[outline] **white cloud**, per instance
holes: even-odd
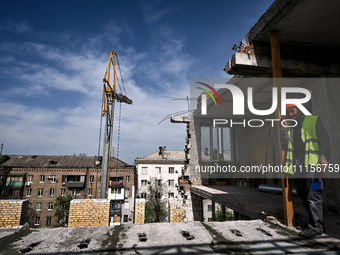
[[[160,1],[144,1],[142,5],[142,8],[144,19],[148,25],[149,24],[155,23],[160,21],[163,17],[171,12],[171,9],[169,8],[162,8],[164,9],[158,8]]]
[[[4,30],[9,31],[16,33],[28,33],[32,30],[30,25],[28,21],[26,20],[25,20],[18,22],[13,21],[9,20],[7,20],[7,22],[0,26],[0,30]]]
[[[9,87],[12,96],[17,95],[29,97],[46,95],[53,96],[55,91],[66,93],[72,91],[82,95],[83,101],[74,106],[65,100],[62,96],[57,99],[65,102],[63,107],[55,108],[48,105],[42,106],[30,106],[19,101],[5,101],[0,95],[0,129],[4,130],[0,135],[0,142],[5,142],[4,153],[13,154],[41,154],[70,155],[74,153],[86,153],[90,155],[97,155],[102,91],[102,80],[109,58],[108,52],[104,55],[94,48],[101,44],[105,34],[94,35],[80,44],[77,51],[67,40],[76,36],[67,33],[59,34],[59,40],[66,40],[62,47],[56,47],[46,41],[34,42],[24,42],[20,44],[5,42],[0,45],[0,50],[13,54],[7,60],[8,64],[1,71],[4,76],[16,77],[19,85]],[[115,31],[115,36],[110,39],[115,40],[120,48],[119,59],[128,96],[135,102],[131,105],[122,104],[122,111],[120,150],[119,158],[131,164],[135,158],[147,155],[157,150],[160,145],[166,146],[171,150],[181,150],[185,144],[185,125],[172,123],[168,120],[158,124],[166,115],[187,109],[187,103],[183,101],[173,101],[162,96],[184,97],[189,96],[189,80],[187,76],[187,71],[194,62],[193,58],[184,51],[185,40],[173,38],[172,32],[168,27],[163,27],[154,47],[155,51],[139,52],[131,45],[122,46],[119,35],[122,31],[111,23],[110,32]],[[115,157],[117,152],[117,132],[119,103],[116,103],[114,137]],[[25,49],[30,58],[21,58],[24,53],[16,49]],[[147,78],[148,84],[139,84],[139,77]],[[22,61],[13,62],[18,59]]]

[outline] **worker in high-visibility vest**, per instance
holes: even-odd
[[[325,128],[319,116],[305,115],[293,104],[287,104],[286,108],[287,116],[297,122],[296,126],[287,127],[283,128],[281,137],[282,145],[287,147],[286,159],[285,160],[286,171],[294,180],[297,193],[307,211],[309,218],[309,223],[307,228],[302,231],[299,235],[311,238],[315,236],[320,235],[324,232],[323,217],[323,199],[322,194],[323,186],[323,182],[321,178],[315,175],[316,171],[310,171],[312,167],[321,169],[324,171],[328,163],[330,155],[330,142]]]

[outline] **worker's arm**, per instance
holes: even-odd
[[[288,145],[289,138],[288,133],[288,122],[283,120],[284,119],[281,119],[283,122],[284,126],[281,127],[281,144],[282,146],[287,147]],[[283,118],[285,116],[281,117]]]
[[[320,118],[320,116],[317,120],[316,126],[316,130],[321,153],[320,158],[320,163],[322,166],[322,170],[324,170],[324,169],[328,163],[328,161],[330,157],[331,148],[330,145],[330,141],[326,130]]]

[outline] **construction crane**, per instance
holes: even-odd
[[[100,182],[100,189],[99,198],[103,199],[107,198],[108,194],[107,194],[109,182],[110,163],[111,161],[110,159],[112,154],[111,150],[112,146],[113,132],[114,115],[115,101],[122,103],[132,104],[132,100],[127,97],[123,80],[121,73],[117,54],[111,50],[108,64],[103,80],[103,90],[102,113],[102,117],[106,116],[105,128],[103,146],[102,171]],[[116,92],[116,82],[119,86],[122,93],[121,85],[124,89],[125,95]],[[122,81],[117,80],[116,66],[119,66],[119,73]],[[110,82],[110,74],[113,78],[113,88]],[[100,148],[100,141],[99,146]]]

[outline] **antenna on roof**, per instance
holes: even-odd
[[[0,150],[0,157],[2,154],[4,143],[2,142]]]

